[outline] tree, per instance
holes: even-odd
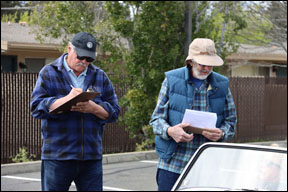
[[[161,83],[164,79],[164,72],[183,66],[186,57],[188,41],[197,37],[203,37],[210,38],[216,41],[218,48],[221,35],[221,28],[223,23],[227,24],[222,33],[225,37],[222,43],[222,56],[226,56],[229,51],[233,51],[237,48],[235,41],[232,37],[240,30],[245,27],[245,22],[231,10],[232,5],[227,3],[227,12],[223,15],[221,9],[215,10],[210,2],[173,2],[169,1],[155,2],[148,1],[142,2],[106,2],[106,8],[115,31],[129,40],[130,49],[125,57],[124,63],[126,63],[129,77],[128,81],[129,87],[129,91],[121,100],[121,105],[126,107],[127,111],[121,120],[126,126],[128,131],[132,137],[139,137],[144,141],[153,139],[152,129],[149,125],[149,121],[152,113],[155,107]],[[136,9],[135,13],[131,18],[130,10],[132,6]],[[185,18],[192,9],[192,18]],[[224,22],[219,23],[217,19],[220,19]],[[152,142],[147,142],[149,146],[150,148]],[[192,33],[187,36],[188,30]],[[184,55],[184,43],[186,50]]]
[[[81,31],[85,31],[97,36],[95,29],[96,24],[97,26],[97,19],[98,13],[97,9],[100,8],[101,10],[101,2],[81,1],[50,1],[44,4],[37,5],[37,9],[33,12],[32,17],[31,25],[35,25],[39,26],[33,31],[36,35],[36,37],[41,43],[44,37],[61,38],[63,39],[63,51],[65,47],[66,48],[68,41],[71,40],[71,36]]]
[[[52,1],[48,2],[39,2],[35,4],[32,2],[36,8],[31,16],[31,22],[28,23],[35,28],[32,32],[36,34],[36,39],[43,43],[44,38],[48,37],[57,39],[62,38],[62,45],[59,51],[65,52],[66,50],[68,41],[70,41],[75,34],[81,31],[89,32],[95,36],[99,44],[97,48],[97,53],[101,52],[93,63],[100,67],[106,72],[115,74],[110,77],[113,82],[117,81],[121,83],[123,78],[120,74],[123,74],[125,70],[122,57],[125,52],[125,42],[111,27],[104,8],[105,2],[101,1]]]
[[[184,2],[133,2],[106,2],[106,8],[112,23],[115,31],[130,41],[130,46],[124,61],[127,65],[128,75],[127,83],[129,84],[129,91],[121,100],[121,105],[127,109],[122,121],[126,126],[131,137],[138,137],[145,141],[148,139],[153,140],[153,135],[151,127],[148,124],[156,102],[158,93],[162,82],[164,78],[164,72],[171,69],[182,66],[184,58],[183,53],[184,39],[185,35],[183,26],[184,16],[183,10],[184,6]],[[130,15],[130,7],[134,7],[134,13]],[[147,143],[151,146],[152,142]]]
[[[216,2],[200,1],[195,1],[191,2],[187,1],[189,2],[185,2],[186,8],[185,33],[186,31],[185,50],[185,56],[188,52],[188,47],[191,42],[191,39],[198,37],[206,38],[210,38],[214,40],[217,50],[217,54],[221,56],[224,60],[227,55],[228,55],[234,52],[238,49],[239,45],[235,36],[237,36],[239,32],[247,26],[247,24],[243,16],[243,3],[239,2],[215,1]],[[213,69],[221,73],[227,74],[227,67],[225,65],[219,68]],[[191,12],[190,15],[187,13]]]
[[[25,14],[27,15],[29,11],[28,12],[26,11],[30,9],[25,7],[23,7],[27,5],[27,2],[25,1],[1,1],[1,21],[4,22],[11,22],[15,23],[19,22],[20,18],[24,16],[22,15]]]
[[[232,1],[221,1],[219,2],[215,2],[212,4],[213,10],[212,8],[211,14],[212,18],[211,19],[214,23],[214,28],[216,33],[212,37],[212,39],[215,39],[217,50],[217,54],[221,56],[224,61],[226,57],[232,53],[236,52],[240,45],[235,37],[237,37],[241,31],[247,27],[247,23],[246,23],[244,15],[243,6],[244,6],[242,2]],[[219,72],[224,74],[229,75],[229,69],[227,65],[223,65],[222,67],[215,69]]]
[[[20,3],[25,1],[1,1],[1,8],[8,7],[12,7],[19,6],[23,5]]]
[[[248,25],[247,29],[242,32],[239,36],[238,40],[243,43],[252,44],[275,46],[281,47],[287,52],[287,1],[267,1],[265,2],[248,2],[245,19],[247,21]]]
[[[189,46],[191,42],[192,34],[192,6],[191,1],[185,1],[185,31],[186,35],[184,49],[184,54],[187,58],[188,54]]]
[[[267,13],[269,22],[271,22],[272,26],[271,30],[265,31],[266,38],[267,37],[272,40],[271,41],[270,43],[282,47],[286,52],[287,54],[287,1],[271,1],[268,6],[266,13]]]

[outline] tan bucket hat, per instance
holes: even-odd
[[[217,54],[216,56],[216,50],[214,42],[210,39],[202,38],[195,38],[191,43],[189,47],[189,53],[185,61],[185,64],[187,60],[192,60],[192,59],[196,62],[202,65],[215,66],[219,66],[223,65],[224,62],[223,61]]]

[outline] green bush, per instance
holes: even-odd
[[[154,133],[153,132],[153,128],[149,125],[147,125],[142,127],[142,130],[145,136],[141,143],[137,143],[136,146],[136,151],[142,151],[154,149],[155,145],[154,143],[155,137]]]
[[[32,160],[36,158],[36,155],[32,154],[29,155],[27,151],[27,148],[25,147],[21,148],[20,146],[19,151],[19,152],[13,159],[12,157],[12,161],[15,163],[24,162],[34,161]]]

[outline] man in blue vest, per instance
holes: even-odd
[[[199,146],[206,142],[213,141],[225,141],[234,137],[237,119],[235,105],[229,87],[229,82],[228,78],[213,71],[213,67],[223,65],[223,61],[217,54],[213,40],[202,38],[198,38],[193,40],[189,47],[189,54],[185,61],[186,67],[179,68],[165,73],[166,77],[162,84],[156,107],[151,118],[150,123],[156,136],[155,138],[156,150],[159,156],[157,175],[158,191],[170,191],[188,162]],[[186,133],[183,129],[188,124],[181,123],[186,109],[191,109],[200,111],[213,112],[217,114],[217,119],[216,128],[207,127],[201,134]]]

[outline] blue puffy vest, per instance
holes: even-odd
[[[165,73],[168,81],[169,95],[168,123],[172,126],[174,126],[182,122],[183,117],[186,109],[191,109],[194,97],[194,86],[192,86],[192,81],[190,80],[190,76],[189,71],[186,67],[182,67],[174,70],[169,71]],[[211,112],[217,113],[217,120],[216,127],[220,127],[223,119],[223,113],[225,105],[225,98],[228,91],[229,82],[228,78],[219,74],[213,71],[208,77],[208,81],[212,89],[208,91],[208,111]],[[166,140],[157,135],[155,138],[156,150],[161,159],[169,161],[174,154],[177,144],[172,138],[170,140]]]

